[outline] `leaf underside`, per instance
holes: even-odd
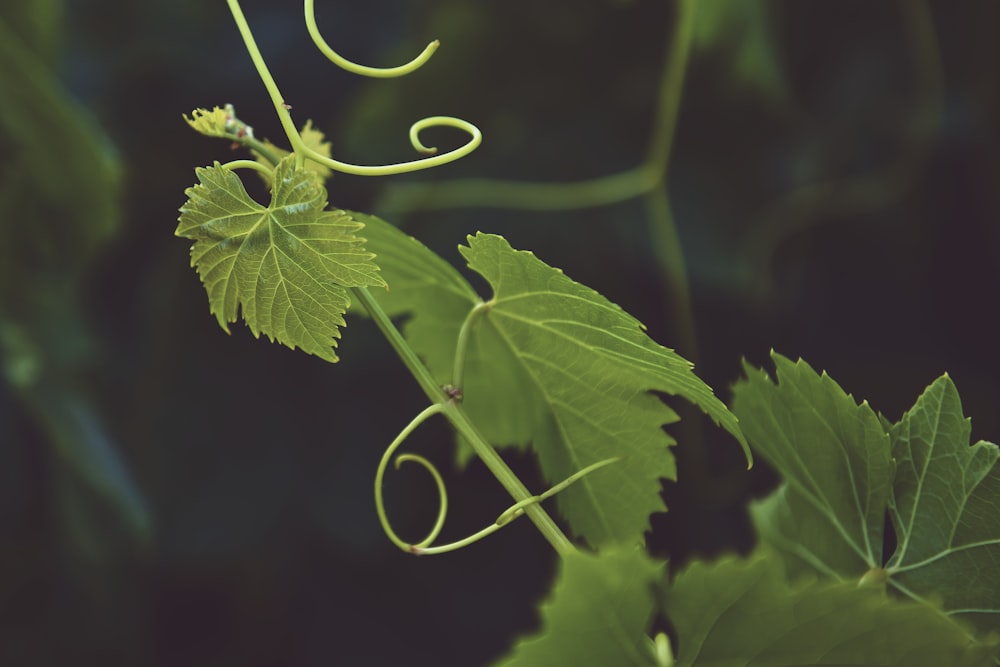
[[[641,323],[596,292],[577,283],[528,252],[514,250],[501,236],[477,234],[459,249],[471,268],[483,276],[494,290],[487,315],[475,324],[468,348],[464,386],[464,407],[487,439],[496,445],[533,446],[547,480],[555,483],[600,460],[618,456],[623,459],[584,478],[558,495],[556,502],[574,532],[595,545],[610,541],[641,542],[651,513],[665,510],[660,494],[661,478],[675,478],[674,460],[668,448],[673,441],[661,428],[678,418],[651,390],[688,398],[743,442],[734,416],[693,373],[689,362],[645,336]],[[369,245],[376,253],[391,291],[376,298],[393,315],[412,314],[403,331],[442,384],[449,383],[458,331],[468,311],[481,300],[457,271],[416,241],[376,218],[357,216],[366,223]]]
[[[275,171],[271,202],[265,208],[250,197],[236,173],[219,165],[196,170],[200,183],[185,191],[189,198],[182,208],[176,235],[194,240],[190,255],[208,294],[211,311],[225,331],[239,312],[256,338],[263,332],[270,339],[333,362],[338,361],[334,350],[349,302],[347,287],[385,286],[371,255],[363,246],[365,240],[355,234],[364,226],[342,210],[326,211],[326,191],[319,176],[309,170],[295,169],[294,158],[282,159]]]
[[[821,573],[860,577],[869,569],[881,564],[885,509],[888,502],[893,467],[888,438],[875,412],[866,403],[858,404],[826,374],[817,374],[808,364],[773,355],[779,384],[772,383],[766,372],[746,367],[747,379],[734,387],[734,410],[740,418],[744,431],[756,450],[777,468],[790,488],[783,497],[799,500],[779,509],[766,504],[753,510],[762,531],[796,536],[788,540],[805,559],[821,564]]]
[[[982,630],[1000,631],[1000,467],[997,462],[1000,451],[995,444],[981,441],[969,447],[971,424],[963,415],[959,394],[951,379],[946,375],[933,382],[891,431],[893,455],[898,462],[890,511],[899,544],[889,563],[890,583],[902,590],[921,595],[931,594],[940,598],[945,609]]]
[[[753,447],[778,469],[786,482],[776,493],[751,507],[754,521],[762,538],[784,556],[791,575],[814,571],[837,579],[856,580],[870,569],[885,566],[889,587],[899,595],[943,607],[948,614],[973,625],[979,632],[1000,631],[1000,450],[993,443],[981,442],[969,447],[970,426],[962,411],[958,393],[948,375],[935,380],[896,425],[878,418],[866,404],[859,405],[826,375],[818,375],[806,364],[775,355],[777,385],[762,371],[748,369],[748,378],[735,387],[734,409]],[[895,532],[896,550],[883,556],[886,542],[882,527],[888,514]]]

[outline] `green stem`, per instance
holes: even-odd
[[[652,253],[659,267],[662,286],[667,296],[671,322],[676,340],[675,346],[682,355],[693,363],[698,364],[698,352],[697,335],[686,265],[677,229],[666,189],[659,188],[646,194],[645,199]]]
[[[242,168],[256,170],[267,178],[273,178],[274,170],[266,167],[257,162],[252,160],[241,159],[228,162],[221,165],[224,168],[231,170],[242,169]]]
[[[623,172],[587,180],[567,183],[542,183],[487,179],[459,179],[430,183],[394,183],[387,187],[380,203],[381,208],[387,211],[439,210],[474,207],[541,211],[558,211],[594,208],[613,204],[640,196],[658,183],[644,165]]]
[[[639,197],[665,186],[666,174],[675,134],[694,28],[696,4],[693,0],[677,0],[674,28],[665,54],[654,121],[646,157],[641,165],[612,175],[566,183],[540,183],[487,179],[462,179],[433,183],[395,183],[386,188],[380,206],[387,211],[435,210],[476,207],[538,211],[583,209],[609,205]],[[666,227],[659,233],[663,237],[676,239],[676,234]]]
[[[517,503],[530,500],[534,497],[478,430],[458,404],[450,399],[409,345],[381,307],[366,288],[353,288],[352,292],[389,342],[429,399],[436,404],[442,404],[440,410],[456,430],[470,445],[489,470]],[[524,508],[525,513],[560,555],[566,555],[575,551],[575,547],[543,508],[536,503],[531,503]]]
[[[429,537],[419,544],[408,547],[407,550],[417,555],[434,555],[454,551],[470,545],[490,535],[526,513],[527,508],[543,501],[555,495],[585,476],[603,467],[621,460],[616,457],[600,461],[585,468],[541,494],[518,502],[499,515],[495,522],[483,529],[463,539],[447,544],[434,547],[426,546],[432,541]],[[443,487],[437,475],[439,494],[444,497]],[[424,466],[432,470],[429,463],[422,462]]]
[[[645,163],[656,176],[658,186],[650,190],[645,197],[652,250],[660,270],[661,282],[667,295],[678,342],[677,349],[688,359],[697,364],[698,350],[691,296],[682,246],[670,204],[667,183],[667,171],[673,147],[694,27],[696,6],[692,0],[678,0],[673,33],[663,62],[656,118]]]
[[[246,48],[269,95],[283,129],[292,147],[295,152],[305,147],[304,143],[293,122],[286,106],[285,101],[259,50],[248,23],[243,13],[238,0],[226,0],[242,37]]]
[[[665,179],[674,139],[682,96],[695,21],[696,5],[692,0],[677,0],[674,30],[669,42],[662,68],[662,78],[660,84],[656,115],[645,163],[649,168],[657,173],[657,182],[662,183]]]
[[[464,383],[464,367],[470,334],[475,324],[492,306],[492,302],[480,302],[470,310],[462,324],[458,335],[452,373],[452,386],[460,391]]]
[[[271,150],[264,142],[252,137],[242,137],[235,140],[246,148],[257,153],[276,167],[281,158]]]
[[[387,165],[373,166],[354,165],[329,158],[308,147],[297,130],[289,112],[289,108],[263,58],[244,15],[237,0],[227,0],[230,9],[244,42],[246,48],[269,95],[283,129],[296,156],[297,166],[302,167],[305,159],[309,159],[336,171],[363,176],[386,176],[426,169],[449,163],[469,154],[481,144],[482,136],[478,128],[465,120],[444,116],[438,116],[422,119],[413,124],[410,131],[411,145],[421,153],[434,153],[436,149],[424,147],[418,136],[422,130],[432,127],[453,127],[468,133],[469,139],[462,146],[446,153],[412,161]]]

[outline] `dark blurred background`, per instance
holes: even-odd
[[[227,145],[191,133],[180,114],[230,102],[259,135],[281,143],[280,129],[223,0],[0,0],[0,463],[0,665],[184,665],[191,666],[487,664],[538,622],[536,609],[556,569],[555,554],[527,521],[459,553],[420,560],[398,552],[381,533],[372,504],[372,480],[380,453],[425,401],[370,322],[351,318],[336,366],[253,338],[240,323],[229,337],[217,328],[183,242],[172,234],[194,167],[232,158]],[[959,386],[976,438],[1000,439],[1000,352],[996,331],[1000,259],[1000,170],[997,158],[1000,3],[704,0],[699,7],[669,175],[669,189],[690,281],[697,349],[686,349],[652,248],[648,215],[639,200],[593,209],[543,213],[479,208],[415,212],[391,205],[394,186],[467,177],[568,182],[635,167],[646,153],[675,5],[660,0],[317,2],[318,22],[335,49],[365,64],[395,66],[438,37],[443,47],[423,70],[405,79],[371,81],[341,72],[312,49],[298,3],[245,0],[244,9],[298,123],[310,118],[329,135],[339,159],[366,164],[410,159],[405,130],[423,115],[458,115],[481,126],[486,140],[473,156],[432,172],[380,180],[338,175],[328,185],[335,206],[382,214],[457,263],[456,245],[475,230],[498,233],[616,301],[648,325],[652,337],[697,359],[699,373],[727,400],[743,359],[766,364],[769,348],[804,358],[895,421],[932,379],[947,370]],[[775,483],[763,464],[746,474],[735,443],[706,425],[677,448],[680,481],[665,488],[670,513],[653,517],[650,548],[673,562],[752,547],[744,506]],[[481,465],[447,473],[453,507],[444,538],[483,527],[510,502]],[[389,477],[386,502],[401,534],[415,538],[434,520],[434,489],[416,470]],[[431,422],[409,444],[448,468],[451,435]],[[531,457],[512,455],[509,461],[531,488],[544,488]],[[444,130],[427,141],[461,141]]]

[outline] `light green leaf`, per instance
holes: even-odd
[[[393,317],[412,314],[404,323],[402,329],[409,343],[421,355],[440,384],[450,383],[458,332],[467,314],[481,299],[465,278],[449,263],[421,243],[390,224],[370,215],[351,213],[364,224],[368,248],[374,251],[389,290],[375,294],[380,305]],[[490,325],[478,327],[469,344],[464,385],[464,408],[489,442],[499,446],[526,446],[532,439],[534,425],[541,421],[545,410],[522,366],[508,362],[508,353],[504,342]],[[459,462],[465,463],[474,456],[470,447],[459,441]]]
[[[495,445],[531,445],[538,454],[545,477],[553,484],[600,460],[620,456],[624,459],[584,478],[555,497],[573,532],[596,544],[614,540],[640,543],[651,513],[665,509],[660,495],[661,479],[675,477],[674,461],[667,447],[674,441],[660,428],[678,417],[650,391],[658,391],[690,399],[743,442],[736,419],[692,371],[690,363],[646,337],[641,324],[607,299],[538,260],[532,253],[513,250],[502,237],[481,234],[469,238],[469,247],[459,247],[470,267],[485,277],[495,291],[487,314],[476,324],[469,342],[464,385],[464,408],[487,439]],[[460,274],[424,246],[380,220],[359,215],[368,225],[369,247],[376,252],[390,291],[375,296],[391,315],[414,313],[404,326],[405,336],[443,384],[450,382],[457,335],[467,312],[481,300]]]
[[[866,403],[858,404],[826,374],[817,374],[808,364],[773,354],[778,383],[773,383],[766,372],[746,367],[747,379],[735,385],[733,409],[753,447],[778,469],[790,488],[781,499],[771,499],[755,509],[754,516],[762,532],[778,549],[790,549],[793,555],[809,563],[823,574],[844,577],[858,577],[882,564],[883,531],[893,469],[888,437],[875,413]],[[786,507],[775,506],[786,501]]]
[[[932,383],[891,432],[893,454],[898,463],[890,510],[897,536],[897,548],[887,567],[891,585],[918,598],[930,596],[941,600],[945,609],[983,630],[1000,630],[1000,468],[997,463],[1000,452],[995,444],[981,441],[969,447],[971,424],[963,415],[959,395],[951,379],[946,375]]]
[[[231,120],[231,114],[226,109],[232,109],[231,105],[227,105],[225,109],[215,105],[211,111],[205,108],[197,108],[192,111],[191,118],[182,113],[183,118],[188,125],[197,132],[205,136],[216,138],[229,138],[233,136],[230,132],[229,124]]]
[[[779,561],[771,555],[760,555],[747,561],[730,558],[711,564],[696,562],[680,573],[664,592],[662,605],[677,634],[677,667],[784,667],[822,665],[935,667],[990,666],[997,642],[980,643],[971,638],[966,629],[929,605],[889,599],[879,587],[859,587],[853,582],[801,581],[791,585],[786,582]]]
[[[615,666],[620,665],[652,665],[647,632],[654,608],[653,583],[663,576],[663,565],[650,560],[641,549],[611,550],[595,555],[576,551],[562,559],[562,569],[550,599],[542,605],[543,629],[538,635],[519,641],[510,655],[496,664],[505,667],[577,667],[585,665]]]
[[[271,202],[266,208],[250,198],[237,174],[218,165],[196,170],[200,184],[186,190],[189,199],[182,208],[176,235],[196,241],[191,249],[192,265],[196,267],[208,293],[211,309],[223,329],[237,318],[238,309],[255,337],[264,332],[269,338],[333,362],[338,360],[333,351],[349,301],[346,287],[385,285],[361,237],[355,234],[364,226],[342,210],[325,211],[326,191],[316,173],[294,167],[294,158],[287,158],[277,165]]]
[[[481,274],[495,290],[482,329],[491,328],[500,343],[494,365],[519,367],[529,382],[520,391],[531,387],[531,399],[545,408],[533,411],[532,446],[538,454],[543,472],[550,481],[558,481],[597,461],[614,456],[625,457],[620,462],[582,479],[555,499],[574,532],[596,545],[608,541],[639,542],[648,526],[648,514],[665,509],[660,496],[660,478],[675,478],[674,461],[667,448],[673,442],[660,427],[678,418],[651,390],[685,397],[742,441],[736,419],[693,372],[691,363],[645,335],[642,324],[594,290],[577,283],[525,251],[514,251],[502,237],[479,233],[459,249],[473,270]],[[491,391],[489,403],[495,405],[507,398]]]

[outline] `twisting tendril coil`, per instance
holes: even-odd
[[[229,6],[249,54],[270,96],[277,115],[288,138],[299,166],[307,159],[339,172],[364,176],[385,176],[406,173],[440,166],[457,160],[469,154],[481,144],[482,134],[476,126],[465,120],[448,116],[437,116],[421,119],[410,127],[410,142],[414,149],[428,157],[394,164],[369,166],[347,163],[325,156],[306,145],[290,116],[291,105],[287,104],[262,56],[240,6],[238,0],[227,0]],[[304,0],[304,12],[307,29],[317,48],[330,60],[341,68],[360,75],[372,77],[397,77],[413,72],[427,62],[440,43],[435,40],[429,44],[422,53],[405,65],[389,68],[373,68],[354,63],[337,54],[322,37],[316,24],[314,0]],[[464,131],[469,137],[465,144],[445,153],[437,154],[437,149],[424,145],[419,136],[422,131],[432,127],[451,127]]]
[[[439,511],[434,525],[428,535],[418,542],[410,543],[399,537],[393,529],[385,510],[382,487],[385,473],[396,451],[410,434],[428,418],[443,411],[445,404],[435,403],[421,412],[405,427],[384,452],[376,473],[374,490],[377,514],[384,531],[391,542],[404,551],[417,555],[432,555],[456,550],[472,544],[490,535],[524,514],[525,508],[532,504],[539,503],[555,495],[583,477],[605,466],[618,461],[619,457],[602,460],[584,468],[541,494],[529,497],[514,504],[502,512],[495,521],[481,530],[461,540],[438,546],[431,546],[440,534],[447,514],[448,500],[446,488],[442,477],[434,465],[424,457],[413,454],[403,454],[395,457],[395,468],[408,461],[417,463],[426,469],[433,477],[439,495]]]

